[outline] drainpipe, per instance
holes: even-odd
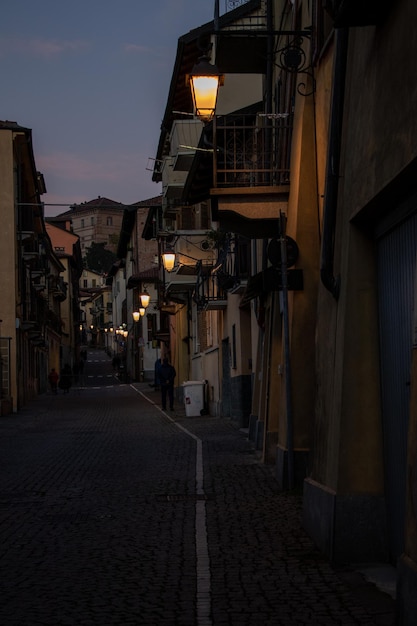
[[[265,85],[265,109],[264,111],[267,115],[273,113],[273,59],[275,39],[274,35],[272,33],[274,28],[272,0],[267,0],[266,11],[267,29],[268,33],[267,40],[267,51]],[[272,140],[273,126],[272,120],[266,117],[266,133],[265,137],[266,141],[265,149],[265,153],[267,160],[268,184],[272,184],[272,179],[271,170],[273,161],[272,154],[273,144]]]
[[[285,377],[286,410],[287,424],[287,460],[288,482],[288,489],[292,490],[295,484],[294,471],[294,431],[293,416],[292,393],[292,377],[290,353],[289,309],[288,304],[288,286],[287,263],[286,224],[286,217],[284,213],[280,211],[280,241],[281,263],[282,288],[281,292],[283,317],[283,337],[284,341]]]
[[[214,29],[215,33],[217,33],[219,29],[219,0],[215,0],[214,15]]]
[[[337,301],[340,293],[340,276],[334,277],[334,244],[336,221],[340,167],[341,140],[344,104],[345,84],[348,43],[348,28],[336,29],[336,46],[333,73],[331,111],[326,173],[325,194],[323,212],[323,228],[320,272],[322,284],[333,296]]]

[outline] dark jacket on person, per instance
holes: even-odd
[[[174,367],[170,364],[169,364],[167,359],[164,359],[162,364],[159,369],[159,378],[161,386],[174,386],[174,380],[176,376],[176,371]]]
[[[59,387],[64,390],[68,390],[71,387],[72,383],[72,373],[71,368],[69,365],[65,365],[61,372],[59,383]]]

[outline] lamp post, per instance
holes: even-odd
[[[142,334],[143,336],[143,318],[146,312],[145,306],[141,306],[137,311],[133,311],[132,315],[135,323],[134,326],[134,338],[135,352],[137,355],[137,359],[135,360],[135,364],[136,376],[137,380],[142,380],[142,373],[144,368],[143,363],[144,358],[143,351],[140,349],[143,348],[143,338],[138,338],[138,326],[137,322],[141,321],[141,326]],[[145,295],[150,298],[149,294],[145,291]],[[144,294],[142,293],[140,297],[141,299]],[[149,300],[146,304],[149,305]]]

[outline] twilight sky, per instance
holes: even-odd
[[[44,174],[48,193],[43,196],[46,217],[66,211],[67,206],[46,206],[79,203],[103,196],[122,203],[129,204],[158,195],[162,188],[152,181],[151,170],[157,148],[179,36],[213,19],[215,0],[79,0],[64,2],[54,0],[5,0],[2,4],[0,24],[0,74],[3,80],[0,95],[0,119],[13,121],[32,130],[36,168]]]

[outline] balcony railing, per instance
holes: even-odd
[[[292,130],[292,116],[284,114],[273,116],[268,116],[252,114],[234,114],[217,117],[215,121],[214,144],[214,186],[218,188],[245,187],[263,187],[287,185],[290,181],[290,153]]]
[[[58,276],[56,277],[52,277],[51,286],[52,295],[56,300],[63,301],[67,298],[67,284],[62,277]]]
[[[250,241],[244,237],[237,236],[228,237],[219,252],[218,262],[212,272],[212,277],[216,279],[220,288],[231,293],[242,293],[246,287],[250,271]]]
[[[211,274],[212,267],[204,266],[200,260],[197,264],[197,278],[193,298],[197,305],[197,309],[200,311],[205,310],[216,310],[225,309],[227,306],[227,295]]]

